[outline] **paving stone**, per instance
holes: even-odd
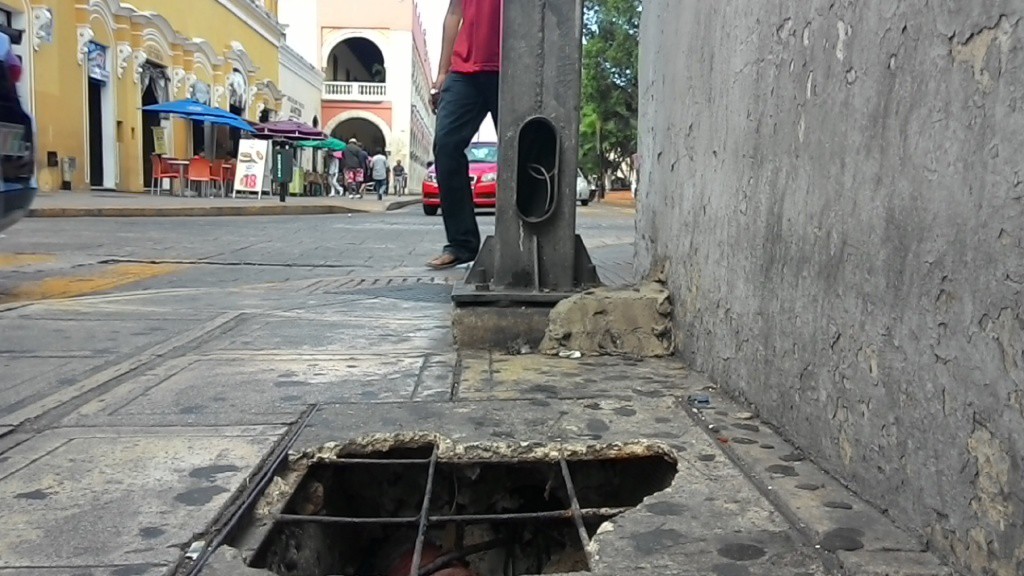
[[[407,355],[402,357],[387,355],[304,355],[292,354],[258,355],[196,356],[186,361],[186,366],[170,374],[159,368],[153,386],[111,413],[130,415],[136,414],[176,414],[184,416],[215,412],[269,413],[282,411],[283,407],[301,407],[316,403],[359,403],[409,401],[418,396],[445,400],[449,392],[455,361],[454,356]]]
[[[856,552],[839,552],[838,555],[844,568],[850,576],[953,576],[954,572],[948,567],[938,562],[933,555],[921,552],[885,551],[860,551]]]
[[[4,512],[5,525],[14,529],[0,531],[0,568],[171,564],[177,560],[179,552],[174,546],[187,540],[211,520],[233,491],[237,489],[284,429],[278,428],[245,429],[66,429],[46,432],[4,454],[7,460],[0,464],[0,507]]]

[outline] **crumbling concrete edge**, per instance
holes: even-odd
[[[247,529],[232,545],[223,545],[214,552],[201,574],[205,576],[272,576],[272,572],[247,566],[271,527],[274,515],[281,513],[302,482],[310,467],[321,461],[344,456],[358,456],[395,449],[432,445],[438,448],[438,459],[449,462],[463,460],[488,460],[557,461],[560,457],[568,460],[588,458],[627,458],[641,456],[661,456],[678,465],[681,459],[677,451],[660,441],[641,439],[625,442],[558,444],[556,448],[550,442],[490,442],[458,443],[438,433],[410,431],[406,432],[369,434],[341,443],[333,442],[289,454],[288,463],[272,480],[253,508]],[[597,543],[592,540],[588,554],[596,558]]]

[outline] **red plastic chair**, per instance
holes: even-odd
[[[224,182],[225,168],[225,161],[221,159],[216,159],[212,161],[211,168],[211,177],[214,188],[220,188],[222,198],[225,194]]]
[[[223,165],[221,176],[221,185],[225,195],[228,187],[233,187],[233,185],[236,167],[236,163],[230,160],[226,160]]]
[[[199,157],[191,158],[188,168],[187,180],[190,187],[195,182],[200,183],[200,195],[204,194],[214,182],[211,172],[212,165],[210,161]]]
[[[161,155],[155,153],[151,155],[151,165],[152,179],[150,193],[160,195],[160,182],[164,179],[175,180],[179,179],[180,175]]]

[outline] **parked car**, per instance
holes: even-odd
[[[466,153],[469,163],[469,174],[473,195],[474,205],[477,209],[486,208],[494,209],[496,204],[498,151],[496,143],[484,143],[479,142],[471,144],[467,149]],[[440,209],[440,196],[436,178],[435,166],[430,166],[422,185],[423,207],[424,213],[429,216],[437,215]]]
[[[587,179],[584,175],[581,170],[578,169],[576,189],[576,199],[582,206],[586,206],[593,200],[596,195],[596,188],[592,187]]]
[[[496,143],[472,143],[466,152],[469,163],[469,172],[475,208],[492,209],[496,207],[498,152]],[[431,216],[437,215],[440,209],[440,196],[436,178],[435,166],[430,165],[422,185],[423,209],[425,214]],[[596,196],[596,189],[592,188],[582,171],[578,171],[576,186],[576,200],[586,207]]]
[[[34,120],[25,110],[18,95],[16,86],[21,76],[21,61],[13,54],[12,46],[21,42],[20,32],[14,31],[14,37],[5,30],[0,30],[0,231],[10,227],[27,213],[36,195],[37,187],[34,158]]]

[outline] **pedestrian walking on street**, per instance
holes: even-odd
[[[334,154],[330,154],[328,157],[328,177],[331,190],[329,196],[345,196],[345,191],[339,180],[340,172],[340,168],[341,160]]]
[[[395,196],[403,196],[405,193],[407,184],[406,179],[407,176],[405,168],[402,164],[401,160],[397,160],[392,171],[395,191]]]
[[[429,261],[426,266],[435,269],[445,269],[473,261],[477,255],[481,242],[473,201],[466,150],[489,112],[497,126],[498,114],[500,51],[502,0],[451,0],[444,22],[441,55],[437,79],[431,93],[432,105],[437,116],[434,145],[436,174],[447,241],[441,255]]]
[[[378,200],[382,200],[388,193],[388,176],[389,170],[387,158],[383,151],[378,149],[376,153],[371,160],[371,176],[374,181],[374,185]]]
[[[343,174],[345,179],[345,186],[348,191],[349,198],[362,198],[361,187],[364,180],[364,176],[366,167],[366,153],[354,137],[348,143],[342,157]]]

